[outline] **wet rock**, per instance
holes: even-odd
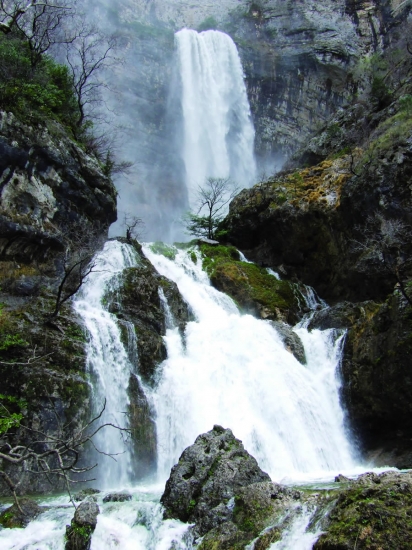
[[[236,439],[230,429],[225,429],[219,426],[214,426],[213,430],[199,436],[193,445],[187,448],[181,456],[178,463],[173,467],[164,492],[161,501],[165,508],[165,518],[175,518],[196,523],[200,534],[203,534],[216,524],[218,524],[225,515],[220,507],[229,501],[241,487],[263,481],[270,481],[269,476],[260,469],[256,461],[244,448],[240,440]]]
[[[395,548],[401,550],[409,549],[412,538],[412,528],[410,520],[412,512],[412,477],[411,473],[387,472],[380,475],[369,473],[362,475],[346,489],[341,492],[333,508],[326,517],[328,523],[322,528],[325,532],[314,545],[314,550],[337,550],[353,548],[363,549],[372,548]]]
[[[280,281],[268,273],[266,269],[254,264],[240,261],[239,253],[237,249],[231,246],[211,246],[203,244],[200,249],[203,256],[203,267],[207,272],[214,287],[230,296],[243,312],[251,314],[262,319],[284,321],[295,323],[299,317],[299,304],[292,285],[286,281]]]
[[[129,493],[123,492],[119,492],[115,493],[111,493],[107,495],[103,498],[103,502],[105,503],[110,502],[124,502],[132,500],[132,495]]]
[[[298,335],[294,332],[290,326],[285,323],[275,321],[271,321],[271,324],[276,330],[280,336],[285,346],[295,357],[301,364],[306,365],[306,356],[305,352],[304,347],[301,340]]]
[[[83,501],[76,510],[70,526],[66,526],[66,539],[65,550],[90,550],[91,542],[91,538],[97,524],[97,517],[100,512],[98,505],[90,498]]]
[[[410,365],[412,349],[411,310],[396,290],[383,304],[374,303],[362,304],[363,312],[349,330],[345,339],[341,374],[343,382],[342,397],[349,413],[349,418],[362,443],[362,448],[375,465],[384,466],[389,464],[401,468],[410,468],[412,464],[412,379]]]
[[[154,382],[156,368],[166,357],[166,349],[163,338],[166,331],[166,322],[165,313],[161,299],[160,291],[162,291],[168,302],[174,322],[183,333],[186,323],[191,317],[188,306],[181,296],[176,284],[165,277],[160,276],[154,268],[146,259],[142,258],[141,265],[124,270],[120,287],[114,296],[107,296],[108,308],[112,308],[111,303],[115,303],[115,311],[122,319],[123,324],[129,323],[134,327],[138,354],[136,358],[129,357],[133,363],[138,363],[137,371],[144,381],[150,384]],[[126,328],[123,340],[127,347],[130,347]]]
[[[73,496],[73,500],[76,502],[79,502],[84,500],[89,497],[99,494],[101,491],[97,489],[91,488],[87,488],[80,491]]]
[[[136,480],[140,479],[154,473],[156,468],[157,454],[157,440],[156,425],[154,419],[154,412],[151,408],[142,386],[137,376],[131,373],[128,392],[130,400],[129,411],[129,424],[131,432],[131,440],[134,457],[133,464],[133,475]]]
[[[29,522],[37,518],[36,517],[48,509],[44,507],[41,507],[34,501],[28,498],[20,498],[19,501],[21,512],[15,503],[0,514],[0,525],[6,528],[23,528],[27,526]]]
[[[326,330],[331,328],[340,329],[346,329],[352,327],[355,322],[356,321],[365,314],[365,308],[368,308],[369,303],[361,304],[356,304],[348,302],[343,302],[331,307],[322,309],[315,312],[308,326],[309,331],[313,329]]]
[[[350,479],[346,477],[342,474],[336,475],[334,481],[337,483],[346,483],[351,481]]]

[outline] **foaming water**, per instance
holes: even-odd
[[[240,315],[233,301],[210,286],[208,278],[202,269],[200,258],[195,265],[187,252],[179,251],[174,262],[144,247],[144,252],[160,273],[174,280],[196,316],[196,320],[187,324],[184,343],[177,329],[168,330],[165,338],[169,356],[162,365],[160,379],[153,397],[157,413],[160,475],[166,477],[184,448],[192,443],[198,434],[210,430],[216,423],[230,428],[273,479],[308,477],[351,469],[357,466],[344,425],[344,417],[339,401],[339,381],[336,372],[340,358],[343,335],[330,330],[309,332],[302,328],[297,331],[303,342],[307,357],[307,365],[300,364],[290,352],[286,350],[276,330],[267,322],[256,319],[249,315]]]
[[[106,310],[104,303],[104,295],[117,291],[119,284],[119,277],[124,269],[137,264],[137,257],[131,246],[115,241],[108,241],[103,250],[96,255],[94,271],[89,275],[75,299],[74,308],[82,318],[88,333],[88,341],[86,346],[87,364],[92,386],[92,401],[95,413],[99,413],[106,401],[106,408],[101,419],[101,423],[110,423],[127,429],[127,415],[125,414],[129,400],[127,392],[131,368],[128,354],[121,340],[121,334],[115,317]],[[99,469],[99,484],[106,486],[123,486],[128,483],[131,465],[128,447],[125,443],[123,432],[107,426],[95,436],[95,443],[97,448],[107,454],[117,455],[115,460],[103,455],[98,455]]]
[[[288,529],[284,532],[281,540],[271,545],[269,550],[311,550],[314,544],[322,533],[320,529],[313,532],[307,530],[311,520],[315,512],[315,509],[311,509],[304,506],[298,512]]]
[[[193,208],[198,185],[203,185],[208,177],[233,179],[239,186],[249,186],[254,182],[256,170],[254,155],[254,132],[241,63],[236,46],[231,38],[222,32],[211,30],[200,33],[184,28],[175,35],[179,71],[181,83],[181,101],[184,138],[182,148],[182,155],[186,171],[186,181],[190,204]]]
[[[125,503],[103,503],[103,493],[97,496],[97,500],[100,510],[96,529],[92,537],[91,550],[110,550],[117,548],[124,550],[188,550],[192,549],[191,538],[187,532],[189,525],[173,520],[163,521],[163,509],[159,502],[163,487],[157,486],[141,486],[131,490],[132,500]],[[70,524],[74,511],[73,506],[67,506],[68,496],[39,503],[52,507],[29,524],[25,529],[5,529],[0,531],[0,549],[5,550],[64,550],[65,546],[64,534],[66,525]]]

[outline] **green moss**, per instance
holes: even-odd
[[[196,264],[197,264],[198,259],[196,253],[193,251],[190,252],[190,257],[193,263]]]
[[[364,152],[359,162],[360,165],[367,164],[394,148],[395,144],[409,139],[412,129],[412,119],[407,110],[401,108],[397,114],[385,120],[374,133],[373,139],[366,150]]]
[[[268,520],[271,516],[272,511],[271,506],[264,506],[258,501],[248,502],[247,507],[241,497],[237,496],[235,498],[235,505],[233,519],[234,523],[243,531],[250,533],[254,536],[257,536],[267,525]]]
[[[0,525],[1,525],[5,528],[11,528],[13,527],[12,522],[13,524],[14,514],[10,512],[8,512],[6,511],[0,515]]]
[[[251,263],[239,261],[239,253],[235,247],[213,246],[204,244],[200,247],[203,258],[203,267],[210,277],[212,284],[217,288],[225,292],[235,300],[246,311],[253,309],[253,304],[266,308],[276,316],[276,310],[299,309],[298,299],[292,285],[286,281],[281,281],[272,276],[263,268]]]
[[[389,486],[379,484],[371,487],[357,487],[344,493],[339,498],[336,506],[330,515],[331,523],[327,533],[321,537],[316,546],[319,550],[323,548],[338,548],[376,549],[380,548],[401,550],[409,548],[412,534],[412,495],[409,490],[404,490],[401,483]]]
[[[71,339],[74,340],[81,342],[86,342],[86,335],[84,329],[79,325],[75,324],[71,324],[66,328],[65,329],[65,335]]]
[[[196,502],[193,498],[192,501],[191,499],[187,508],[187,514],[190,515],[193,511],[196,505]]]
[[[173,246],[168,245],[162,242],[159,241],[154,243],[150,244],[150,248],[153,253],[160,255],[162,255],[169,259],[173,261],[175,259],[177,252],[176,248]]]
[[[199,25],[197,30],[200,32],[208,30],[214,30],[218,28],[218,23],[214,17],[210,16],[209,16]]]

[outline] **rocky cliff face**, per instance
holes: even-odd
[[[277,160],[278,166],[321,125],[341,106],[358,92],[357,66],[361,57],[381,50],[388,39],[388,32],[404,15],[401,10],[396,11],[399,2],[350,2],[343,0],[318,2],[307,0],[300,2],[268,1],[247,2],[232,14],[228,28],[238,45],[241,53],[256,130],[256,151],[262,158]]]
[[[103,173],[96,159],[88,155],[72,140],[67,135],[60,125],[53,122],[36,127],[21,123],[10,113],[0,112],[0,232],[1,236],[0,258],[7,261],[16,260],[27,263],[44,258],[62,248],[62,237],[70,224],[79,223],[91,226],[100,226],[102,234],[106,231],[111,223],[116,220],[116,192],[112,183]]]
[[[312,0],[293,1],[273,0],[229,0],[191,3],[186,0],[153,1],[149,3],[142,0],[118,0],[107,9],[104,0],[94,0],[102,20],[110,20],[117,30],[129,34],[126,58],[126,71],[119,66],[117,76],[123,90],[127,88],[133,121],[125,117],[124,126],[132,129],[128,142],[134,159],[138,156],[140,179],[149,174],[153,184],[149,195],[144,186],[132,193],[147,205],[146,218],[155,204],[175,209],[185,201],[185,190],[178,184],[182,179],[182,168],[175,139],[178,129],[174,122],[179,114],[179,106],[170,103],[170,91],[176,83],[173,55],[173,33],[184,27],[202,30],[213,28],[227,32],[236,42],[242,59],[256,133],[256,149],[261,173],[269,174],[278,167],[317,129],[341,106],[346,104],[363,87],[358,77],[362,70],[359,64],[362,57],[381,50],[390,39],[389,34],[406,16],[410,4],[396,0],[354,1],[346,0],[316,2]],[[157,219],[156,224],[166,231],[169,220]],[[157,196],[153,202],[154,186]],[[124,185],[124,193],[131,193]]]
[[[61,434],[61,426],[68,424],[74,429],[88,421],[89,399],[89,386],[85,374],[85,335],[79,319],[69,305],[62,306],[58,322],[46,323],[54,307],[56,296],[56,285],[62,278],[62,254],[67,244],[66,237],[73,226],[105,236],[110,223],[116,219],[116,192],[112,183],[102,172],[98,163],[69,138],[61,126],[53,122],[34,127],[22,123],[11,114],[2,112],[0,116],[0,284],[1,288],[0,337],[0,367],[3,405],[12,406],[15,414],[23,414],[28,427],[51,436]],[[19,479],[18,492],[51,491],[51,486],[44,476],[32,476],[16,467],[9,472]],[[25,442],[31,433],[20,428],[12,437],[13,441]],[[0,491],[8,492],[1,486]]]

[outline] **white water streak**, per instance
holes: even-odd
[[[341,340],[334,337],[333,331],[313,331],[299,330],[309,360],[306,366],[301,365],[285,348],[277,332],[269,323],[258,320],[249,315],[240,315],[234,303],[225,295],[212,288],[199,262],[195,266],[186,252],[179,251],[174,262],[153,253],[147,246],[143,251],[160,273],[174,280],[195,314],[198,321],[187,323],[184,346],[177,329],[169,330],[166,337],[168,359],[163,363],[161,379],[153,397],[157,411],[160,476],[166,476],[184,448],[193,443],[198,434],[210,430],[216,423],[230,428],[273,479],[307,477],[353,468],[352,450],[344,429],[344,417],[339,403],[338,382],[335,374],[340,354]]]
[[[181,99],[184,135],[182,155],[186,170],[186,181],[190,204],[193,208],[197,189],[208,177],[221,178],[230,178],[240,186],[249,186],[254,182],[256,170],[254,155],[254,130],[244,80],[243,70],[236,46],[229,36],[221,32],[212,30],[200,33],[193,30],[184,29],[175,34],[178,63],[181,80]]]
[[[305,507],[303,507],[295,517],[288,529],[284,532],[281,540],[273,544],[268,548],[271,550],[312,550],[314,544],[318,539],[321,534],[321,531],[312,532],[308,532],[307,529],[314,514],[314,510],[310,510]]]
[[[113,241],[105,243],[104,249],[96,257],[96,270],[90,274],[76,297],[74,307],[82,318],[89,334],[86,350],[87,356],[87,368],[91,376],[93,393],[93,404],[97,413],[106,401],[106,408],[101,422],[114,424],[123,428],[127,428],[127,418],[125,414],[129,401],[127,391],[131,367],[127,353],[121,339],[120,331],[115,317],[107,311],[102,303],[105,293],[117,291],[119,284],[119,276],[125,268],[136,265],[137,259],[133,249],[128,245]],[[130,456],[121,431],[108,427],[101,430],[96,436],[95,441],[97,448],[105,453],[122,454],[114,460],[100,455],[99,482],[107,486],[119,486],[127,484],[130,472]]]

